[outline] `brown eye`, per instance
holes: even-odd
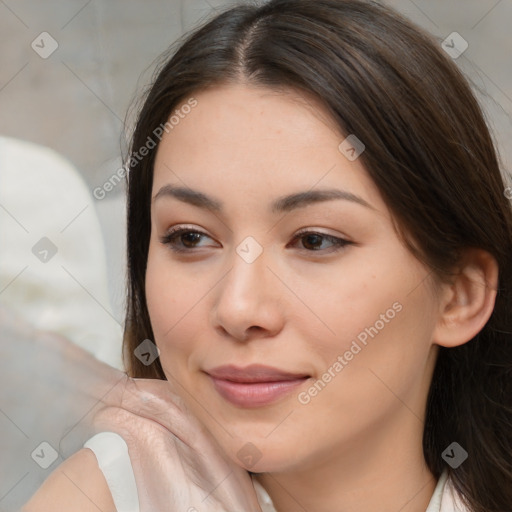
[[[323,251],[332,252],[339,250],[352,243],[346,240],[334,236],[312,231],[303,231],[295,236],[293,242],[300,240],[302,241],[302,245],[306,251],[311,252]],[[322,247],[324,241],[328,241],[331,245],[330,250],[329,247]]]
[[[174,252],[189,252],[198,247],[196,244],[201,241],[201,237],[207,237],[207,235],[199,231],[185,228],[178,228],[173,230],[172,230],[160,238],[161,243],[169,246]]]

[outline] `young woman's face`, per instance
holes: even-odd
[[[233,459],[253,472],[303,469],[316,466],[341,453],[352,463],[361,463],[371,454],[386,452],[391,458],[402,445],[421,453],[424,409],[436,356],[433,334],[439,310],[428,271],[403,247],[393,229],[389,212],[355,152],[340,144],[343,140],[319,104],[293,93],[285,94],[261,88],[230,84],[199,93],[175,114],[170,132],[165,134],[158,149],[154,172],[151,234],[146,279],[147,304],[162,365],[169,381]],[[164,239],[176,227],[186,232]]]

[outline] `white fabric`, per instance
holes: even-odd
[[[0,301],[6,304],[38,329],[59,333],[109,365],[122,370],[121,347],[122,327],[112,315],[107,280],[104,241],[93,198],[81,176],[72,165],[53,150],[27,142],[0,136]],[[45,262],[37,255],[37,243],[47,237],[58,251]]]
[[[118,512],[139,512],[138,496],[133,471],[126,444],[119,434],[111,432],[102,432],[97,434],[83,445],[95,452],[100,467],[108,484]],[[468,512],[460,501],[455,493],[445,470],[438,481],[428,506],[425,512]],[[253,482],[258,498],[262,512],[276,512],[270,497],[261,484],[253,478]]]
[[[95,453],[99,466],[103,473],[110,489],[114,503],[118,512],[139,512],[139,507],[138,494],[135,480],[129,456],[127,444],[121,436],[113,432],[101,432],[89,439],[84,445],[85,448],[89,448]]]

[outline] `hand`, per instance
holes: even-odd
[[[203,424],[189,411],[181,397],[172,391],[170,381],[150,379],[132,379],[125,376],[102,401],[107,404],[94,415],[93,426],[96,431],[112,431],[120,434],[127,443],[138,491],[140,512],[262,512],[249,473],[229,459]]]

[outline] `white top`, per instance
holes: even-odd
[[[109,487],[117,512],[140,512],[136,483],[126,443],[119,434],[111,432],[102,432],[95,435],[84,444],[84,448],[89,448],[94,452]],[[440,477],[428,506],[425,512],[468,512],[456,494],[445,470]],[[261,508],[263,512],[276,512],[270,497],[261,484],[253,478],[253,482]]]

